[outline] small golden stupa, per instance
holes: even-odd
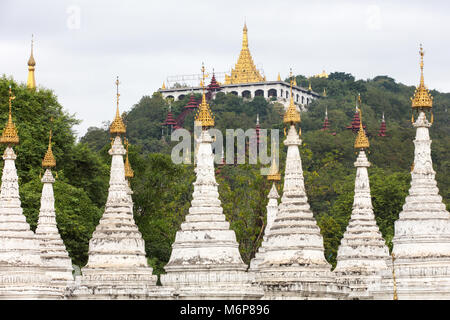
[[[11,86],[9,86],[9,116],[7,124],[2,133],[2,135],[0,138],[0,143],[10,146],[14,144],[19,144],[19,138],[17,130],[13,122],[12,121],[12,111],[11,113],[12,106],[12,102],[15,98],[12,93]]]

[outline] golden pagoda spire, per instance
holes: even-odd
[[[272,144],[272,161],[269,173],[267,177],[268,181],[271,181],[276,182],[281,180],[281,175],[280,175],[278,166],[276,162],[275,153],[276,155],[275,149],[275,145],[273,141]]]
[[[161,88],[162,89],[164,89],[162,90],[166,89],[165,83],[164,80]]]
[[[0,143],[9,145],[10,146],[13,144],[18,144],[19,142],[19,138],[16,127],[12,121],[12,102],[15,98],[15,97],[12,93],[11,86],[9,86],[9,116],[7,124],[2,133],[2,135],[0,138]]]
[[[433,98],[426,87],[424,81],[423,68],[424,64],[423,62],[424,52],[421,44],[419,49],[420,59],[420,66],[421,70],[420,83],[416,89],[414,95],[411,99],[412,103],[412,109],[418,112],[427,110],[431,111],[432,109]],[[433,116],[431,112],[432,120]],[[414,121],[413,117],[411,121]]]
[[[52,129],[50,129],[49,138],[49,142],[47,151],[42,162],[42,167],[45,169],[49,168],[48,169],[52,168],[56,166],[56,161],[53,154],[51,145],[52,133]],[[53,119],[52,117],[50,121],[54,120]]]
[[[265,82],[265,77],[261,76],[254,63],[248,47],[248,41],[247,28],[246,23],[244,23],[242,45],[241,51],[237,62],[234,69],[231,70],[231,75],[225,75],[225,84],[251,83],[258,82]]]
[[[28,73],[27,84],[27,88],[31,89],[35,89],[36,88],[35,75],[34,76],[35,66],[36,64],[33,55],[33,36],[32,34],[31,47],[31,52],[30,57],[28,61]]]
[[[285,123],[289,123],[292,125],[301,121],[300,117],[300,113],[298,112],[296,107],[294,103],[293,95],[292,91],[293,83],[292,71],[291,69],[290,76],[291,80],[290,81],[290,102],[289,106],[285,112],[283,122]]]
[[[368,139],[364,131],[362,121],[362,117],[361,104],[362,106],[360,95],[358,95],[359,108],[358,108],[360,120],[360,126],[357,137],[356,138],[354,146],[355,149],[361,149],[368,148],[370,144],[369,143]]]
[[[280,73],[278,73],[277,81],[281,81]]]
[[[129,144],[128,139],[125,139],[126,151],[126,158],[124,167],[125,171],[125,178],[128,179],[129,179],[134,177],[134,172],[131,167],[129,160],[128,154],[128,150]]]
[[[117,98],[117,103],[116,114],[114,119],[110,126],[110,133],[118,135],[127,133],[126,132],[126,128],[120,115],[119,108],[119,96],[120,98],[119,89],[119,84],[120,84],[118,76],[117,77],[115,84],[116,83],[117,90],[116,94]]]
[[[202,64],[202,102],[199,104],[197,113],[195,119],[196,122],[200,122],[203,130],[205,130],[209,128],[214,126],[214,117],[211,112],[210,107],[206,101],[205,91],[204,87],[205,77],[205,69],[203,63]]]
[[[311,82],[309,82],[309,85],[308,90],[311,91],[312,91]]]

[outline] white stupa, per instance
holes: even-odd
[[[379,272],[390,270],[390,258],[388,248],[376,223],[371,199],[369,178],[367,169],[370,165],[365,153],[365,148],[369,148],[369,142],[365,134],[362,124],[362,116],[360,111],[360,128],[355,143],[355,149],[359,150],[359,154],[354,166],[357,168],[355,181],[354,198],[352,213],[346,230],[340,244],[337,255],[337,264],[334,270],[338,283],[344,287],[349,295],[348,299],[370,299],[372,298],[368,291],[368,287],[373,283],[377,283],[381,281]]]
[[[41,199],[41,203],[38,221],[36,231],[36,236],[39,240],[41,251],[41,257],[47,273],[52,278],[52,284],[56,285],[64,293],[67,287],[73,285],[74,278],[72,274],[73,269],[71,260],[59,232],[57,227],[55,207],[55,201],[53,189],[53,184],[55,180],[50,169],[56,166],[56,162],[51,147],[51,132],[50,130],[49,146],[42,163],[45,172],[41,180],[43,184]]]
[[[157,276],[152,274],[153,270],[147,263],[144,240],[135,223],[133,215],[130,189],[125,178],[124,157],[126,151],[122,144],[121,134],[125,134],[126,129],[119,113],[119,95],[117,92],[117,107],[116,116],[110,127],[111,134],[115,136],[109,153],[112,157],[109,191],[104,213],[89,243],[89,256],[87,265],[83,268],[81,278],[77,278],[77,285],[74,289],[72,294],[75,298],[88,299],[151,299],[168,297],[169,293],[163,288],[156,286]]]
[[[46,273],[40,254],[39,242],[26,220],[21,207],[19,192],[18,177],[15,165],[16,156],[11,146],[19,143],[19,136],[12,120],[11,109],[11,103],[14,97],[9,87],[9,119],[0,139],[0,143],[7,145],[3,155],[4,163],[0,195],[0,299],[56,299],[64,296],[50,285],[50,278]]]
[[[267,243],[267,236],[270,232],[270,229],[277,215],[278,211],[278,200],[279,196],[275,183],[281,179],[280,175],[278,171],[278,166],[277,166],[275,157],[272,157],[272,162],[270,170],[268,177],[267,177],[269,181],[273,181],[271,189],[268,195],[269,200],[265,210],[267,210],[266,225],[264,232],[263,240],[254,257],[250,262],[249,272],[258,272],[258,267],[260,263],[264,261],[265,247]]]
[[[208,128],[214,126],[214,120],[203,93],[202,102],[199,106],[196,122],[201,124],[202,131],[198,141],[197,161],[195,170],[197,178],[194,184],[193,198],[189,212],[176,235],[176,239],[172,246],[171,258],[165,267],[166,274],[161,275],[161,281],[164,286],[175,287],[178,299],[260,299],[263,294],[262,290],[252,284],[251,276],[246,272],[247,266],[242,260],[234,231],[230,229],[230,223],[225,219],[219,198],[218,185],[215,179],[214,164],[214,156],[212,152],[212,138],[208,132]]]
[[[432,111],[432,97],[424,84],[423,69],[423,51],[420,47],[421,63],[421,80],[412,100],[412,110],[418,112],[418,117],[413,125],[416,129],[414,161],[411,173],[411,186],[398,219],[395,223],[395,232],[393,240],[394,267],[396,283],[395,293],[398,299],[450,299],[450,215],[445,206],[439,193],[432,164],[431,151],[431,141],[429,135],[429,128],[434,120],[428,121],[425,112]],[[374,288],[375,298],[386,299],[393,299],[394,284],[387,280],[387,273],[381,287]]]
[[[293,102],[292,91],[291,93],[291,103],[284,116],[284,122],[289,124],[290,128],[284,144],[288,147],[287,153],[283,193],[276,217],[267,236],[267,245],[265,246],[264,261],[259,264],[256,280],[263,286],[265,292],[264,299],[337,299],[345,296],[336,285],[334,275],[331,271],[331,266],[324,257],[323,239],[307,200],[304,184],[302,165],[298,146],[302,143],[294,124],[300,122],[300,115]]]

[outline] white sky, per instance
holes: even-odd
[[[203,61],[207,70],[228,71],[236,63],[241,46],[243,21],[247,21],[250,50],[255,63],[263,68],[268,80],[275,80],[279,71],[282,78],[287,76],[291,66],[295,74],[315,75],[324,69],[328,72],[343,71],[351,73],[358,79],[372,78],[378,75],[388,75],[407,85],[417,85],[419,80],[419,43],[423,43],[425,51],[425,81],[430,88],[450,93],[449,35],[450,31],[450,2],[444,1],[265,1],[202,1],[166,1],[70,0],[49,1],[0,0],[0,74],[12,75],[16,81],[26,82],[31,33],[35,40],[36,80],[39,85],[53,89],[67,111],[83,121],[76,129],[79,136],[83,136],[89,126],[101,126],[102,121],[113,119],[115,111],[115,79],[118,74],[121,82],[121,111],[128,111],[144,95],[150,95],[160,87],[167,76],[199,73]]]

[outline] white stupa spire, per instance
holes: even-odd
[[[367,169],[370,165],[364,150],[362,148],[354,165],[357,169],[355,183],[353,208],[349,223],[340,244],[337,256],[337,264],[334,271],[336,274],[338,283],[348,287],[349,299],[369,299],[368,287],[373,283],[381,280],[378,273],[382,271],[388,270],[390,257],[388,249],[376,223],[371,199],[369,179]]]
[[[288,134],[284,144],[288,147],[286,161],[285,175],[283,193],[276,217],[267,236],[267,244],[265,248],[264,260],[259,266],[259,271],[256,275],[256,280],[264,287],[266,299],[333,299],[341,296],[335,284],[335,278],[331,271],[331,265],[325,260],[324,253],[323,238],[308,204],[305,190],[302,165],[298,146],[302,143],[293,122],[300,117],[295,114],[295,110],[291,107],[285,115],[285,122],[291,122]]]
[[[55,288],[50,285],[50,277],[46,275],[44,265],[40,255],[40,251],[39,242],[32,231],[24,216],[19,195],[19,191],[18,178],[15,163],[16,156],[11,146],[7,146],[3,155],[4,163],[2,178],[0,197],[0,299],[17,299],[62,298],[62,294]]]
[[[431,141],[429,135],[429,128],[431,124],[426,118],[424,111],[420,111],[419,116],[413,124],[416,129],[414,160],[411,175],[411,185],[402,210],[399,215],[399,219],[395,223],[395,232],[393,240],[393,253],[395,257],[394,266],[398,299],[450,299],[450,215],[445,206],[439,193],[432,164],[431,151]],[[376,289],[376,298],[392,299],[393,286],[386,273],[381,289]]]
[[[246,271],[247,267],[243,262],[240,254],[234,230],[230,230],[230,223],[225,219],[219,198],[218,187],[214,173],[214,158],[211,145],[213,141],[207,130],[202,130],[198,143],[197,159],[195,171],[197,176],[194,186],[193,198],[189,212],[176,235],[176,239],[172,246],[171,258],[165,268],[167,274],[161,275],[161,284],[175,287],[180,298],[185,299],[259,299],[262,295],[262,290],[251,285],[251,279]]]
[[[72,269],[72,263],[57,227],[55,207],[55,201],[53,189],[53,184],[55,180],[50,169],[46,169],[44,175],[41,180],[43,184],[41,199],[41,204],[36,232],[36,236],[39,240],[41,251],[41,256],[47,272],[52,278],[52,282],[62,288],[68,287],[73,282]]]
[[[112,157],[109,191],[104,213],[89,243],[89,257],[87,265],[82,270],[81,286],[74,291],[74,295],[81,298],[87,298],[92,295],[96,295],[101,298],[126,298],[131,297],[144,299],[151,295],[156,285],[157,276],[152,275],[152,269],[147,263],[144,240],[135,223],[133,216],[130,188],[125,178],[124,158],[126,151],[122,144],[121,138],[118,134],[114,139],[109,153]]]
[[[255,255],[255,257],[251,260],[250,264],[249,271],[257,272],[259,264],[264,260],[265,247],[267,243],[267,236],[270,232],[271,227],[275,218],[276,218],[278,211],[278,201],[279,195],[276,188],[275,183],[273,183],[270,191],[268,195],[268,199],[269,199],[268,203],[266,207],[267,215],[266,220],[267,222],[264,230],[264,234],[262,243]]]

